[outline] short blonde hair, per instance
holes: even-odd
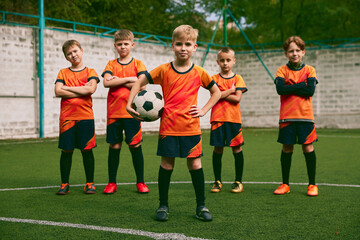
[[[222,48],[218,51],[217,56],[218,57],[220,53],[232,53],[234,56],[235,58],[235,51],[229,47],[227,46]]]
[[[71,46],[75,45],[79,47],[81,49],[82,49],[81,44],[76,40],[69,40],[65,42],[62,47],[62,50],[66,59],[66,56],[67,58],[66,53]]]
[[[286,40],[283,45],[283,48],[286,52],[288,49],[290,44],[293,42],[302,50],[305,50],[305,42],[298,36],[292,36],[287,39]]]
[[[172,37],[172,40],[174,43],[175,39],[184,39],[196,42],[197,40],[198,34],[198,30],[189,25],[181,25],[174,29]]]
[[[130,30],[126,29],[121,29],[117,31],[116,31],[114,35],[114,42],[116,42],[120,40],[128,40],[132,41],[134,40],[134,36],[133,34]]]

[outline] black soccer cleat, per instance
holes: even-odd
[[[212,221],[212,216],[209,211],[205,206],[199,206],[198,208],[197,206],[196,213],[196,217],[201,220],[204,221]]]
[[[160,206],[156,211],[156,220],[159,221],[166,221],[168,220],[168,216],[169,208],[166,206]]]

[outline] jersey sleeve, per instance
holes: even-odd
[[[109,61],[106,66],[102,74],[101,75],[103,78],[106,73],[107,73],[111,75],[113,75],[113,66],[112,61]]]
[[[146,74],[148,80],[150,84],[159,84],[161,85],[163,80],[164,74],[165,65],[161,65],[151,71],[150,72],[149,74]]]
[[[98,76],[95,70],[96,69],[91,69],[90,67],[89,71],[88,82],[94,79],[95,79],[98,84],[100,81]]]
[[[138,77],[143,74],[146,74],[147,72],[147,70],[144,64],[141,60],[137,60],[136,62],[137,76]]]
[[[201,86],[204,88],[208,89],[212,88],[213,85],[216,84],[214,80],[212,78],[204,69],[200,68],[201,74]]]
[[[56,79],[55,84],[58,82],[60,82],[64,84],[65,86],[65,82],[62,70],[60,70]]]
[[[236,82],[235,81],[235,86],[236,90],[239,90],[243,92],[241,93],[244,93],[248,91],[247,87],[243,79],[240,75],[237,75]]]

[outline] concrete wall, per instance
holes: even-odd
[[[33,138],[38,137],[38,100],[37,55],[38,41],[36,29],[4,25],[0,25],[0,114],[0,139],[19,138]],[[319,81],[313,101],[316,123],[317,127],[346,128],[360,128],[360,48],[307,51],[303,60],[316,68]],[[108,60],[116,58],[117,55],[113,47],[113,40],[94,36],[49,30],[45,30],[44,83],[44,131],[45,137],[58,136],[58,123],[60,104],[60,99],[54,97],[54,85],[59,69],[70,66],[63,56],[61,48],[64,41],[71,39],[76,39],[81,43],[84,50],[84,62],[86,66],[94,68],[100,76]],[[279,108],[279,97],[276,92],[273,82],[257,58],[254,54],[236,54],[237,62],[233,71],[243,76],[249,90],[242,98],[241,105],[244,127],[277,127]],[[173,54],[170,48],[152,44],[136,43],[132,56],[143,61],[149,71],[159,65],[173,60]],[[93,96],[94,109],[97,134],[105,134],[106,124],[106,102],[107,90],[103,87],[102,80]],[[282,52],[259,53],[274,77],[277,68],[287,62]],[[207,58],[204,68],[211,74],[216,74],[219,70],[215,60],[217,55],[210,53]],[[159,124],[159,120],[151,123],[143,123],[143,131],[157,131]],[[201,89],[199,93],[199,105],[203,106],[209,97],[208,91]],[[193,58],[194,63],[200,65],[205,51],[197,51]],[[201,119],[202,128],[209,128],[209,113]],[[149,88],[160,90],[159,86],[149,86]]]

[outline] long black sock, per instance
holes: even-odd
[[[136,148],[129,148],[132,156],[133,165],[135,170],[137,181],[137,183],[144,182],[144,160],[141,146],[140,146]]]
[[[304,154],[306,162],[308,176],[309,180],[309,184],[314,185],[315,185],[316,166],[316,156],[315,151],[311,151],[313,152],[305,153]]]
[[[61,154],[60,161],[60,165],[61,179],[62,183],[69,183],[69,179],[72,162],[72,158],[73,152],[66,152],[62,151]]]
[[[233,153],[235,160],[235,181],[237,181],[242,182],[242,178],[244,165],[244,159],[243,152],[241,151],[237,153]]]
[[[108,161],[108,167],[109,183],[116,183],[116,179],[119,163],[120,158],[120,154],[121,148],[119,149],[114,149],[110,147],[109,146]]]
[[[197,207],[206,205],[205,204],[205,186],[204,173],[202,168],[198,169],[189,171],[191,175],[192,181],[196,196]]]
[[[281,154],[281,165],[282,175],[283,183],[289,185],[289,180],[291,164],[292,156],[293,153],[292,152],[288,153],[286,153],[282,151]]]
[[[167,170],[163,168],[160,166],[158,178],[159,197],[161,207],[162,206],[168,206],[168,195],[170,183],[170,181],[173,170]]]
[[[83,163],[85,171],[86,178],[86,182],[94,182],[94,175],[95,161],[92,149],[91,150],[85,151],[81,151],[83,159]]]
[[[221,179],[222,163],[222,157],[223,153],[216,153],[214,150],[213,155],[212,161],[213,165],[213,171],[215,179],[215,181],[219,180],[221,183]]]

